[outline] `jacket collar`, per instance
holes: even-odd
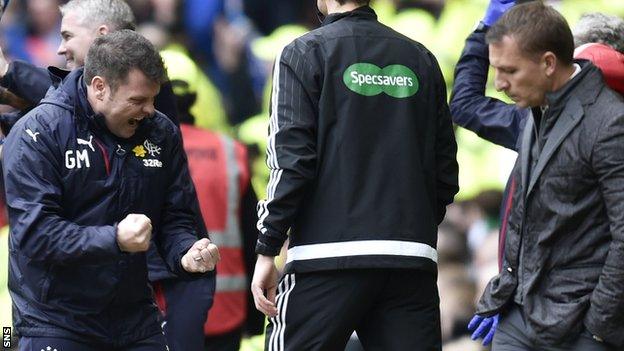
[[[564,104],[570,95],[574,95],[578,97],[582,104],[585,105],[595,101],[600,91],[600,84],[601,80],[597,77],[600,73],[597,67],[587,60],[575,60],[575,63],[581,66],[581,71],[558,90],[546,94],[546,99],[547,103],[550,108],[559,108]],[[585,79],[585,77],[592,77],[589,79]],[[583,84],[579,85],[582,80]]]
[[[339,13],[334,13],[327,16],[323,21],[321,26],[325,26],[344,18],[351,17],[355,18],[359,18],[373,20],[377,20],[377,16],[375,12],[371,7],[367,6],[363,6],[351,11]]]

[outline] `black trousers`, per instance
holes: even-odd
[[[243,328],[238,328],[233,331],[229,332],[225,334],[213,336],[206,336],[205,341],[205,351],[239,351],[243,333]]]
[[[561,345],[548,345],[540,344],[539,341],[534,341],[529,338],[526,333],[527,328],[523,312],[519,306],[514,304],[507,313],[501,316],[499,324],[493,340],[492,350],[495,351],[615,351],[615,349],[605,344],[594,340],[591,334],[586,330],[576,337]]]
[[[108,345],[93,343],[85,343],[63,338],[47,337],[21,337],[18,346],[20,351],[41,351],[39,350],[52,351],[56,350],[59,351],[166,351],[168,350],[165,338],[163,334],[157,334],[148,338],[136,342],[125,347],[115,347]]]
[[[328,271],[285,275],[279,283],[277,301],[279,315],[270,319],[265,342],[265,351],[300,351],[315,350],[324,351],[343,351],[350,336],[355,329],[366,350],[421,351],[441,350],[441,338],[438,294],[435,273],[416,270],[382,269]]]
[[[167,307],[164,316],[163,328],[169,347],[170,351],[204,351],[204,324],[206,320],[208,311],[212,305],[215,288],[215,281],[214,277],[204,277],[197,279],[188,281],[180,279],[164,280],[160,282],[164,295]]]

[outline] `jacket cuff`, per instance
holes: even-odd
[[[107,241],[110,241],[110,244],[106,246],[108,246],[113,254],[118,255],[124,254],[125,252],[121,250],[121,249],[117,240],[117,229],[118,223],[114,223],[110,228],[108,228],[113,230],[108,230],[109,235],[108,236]]]
[[[280,242],[280,240],[275,238],[264,235],[260,235],[258,240],[256,244],[255,250],[256,254],[268,256],[278,256],[280,252],[283,245],[283,241]]]
[[[10,62],[8,66],[7,72],[6,72],[4,76],[0,77],[0,86],[1,86],[5,87],[10,90],[13,85],[13,78],[14,66],[15,68],[14,62]]]
[[[624,346],[624,336],[618,335],[620,333],[614,332],[614,328],[612,328],[606,323],[608,323],[601,315],[597,315],[595,310],[590,306],[590,307],[585,316],[584,320],[584,324],[585,328],[589,331],[592,336],[592,338],[598,342],[610,344],[618,346]]]

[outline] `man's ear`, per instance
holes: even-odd
[[[103,24],[104,25],[100,25],[97,29],[97,34],[100,35],[105,35],[109,33],[110,33],[109,27],[107,25]]]
[[[105,93],[108,88],[108,86],[106,82],[104,77],[98,76],[96,76],[91,79],[90,85],[94,92],[97,99],[100,100],[104,100]]]
[[[553,52],[549,51],[546,51],[542,56],[542,63],[544,70],[545,74],[549,77],[553,75],[557,67],[558,63],[557,57],[556,56]]]

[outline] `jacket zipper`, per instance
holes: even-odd
[[[94,138],[94,140],[98,146],[103,156],[105,164],[106,173],[107,177],[110,176],[110,162],[108,153],[105,147],[104,146],[98,139]]]

